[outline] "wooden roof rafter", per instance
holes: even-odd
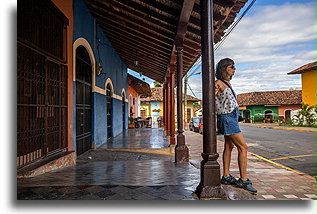
[[[109,41],[128,68],[132,69],[157,81],[163,82],[169,67],[176,40],[182,35],[183,44],[184,68],[184,75],[191,67],[201,55],[200,20],[200,0],[128,0],[84,0],[92,14],[106,35]],[[248,0],[214,0],[213,10],[214,26],[214,39],[215,43],[219,42],[225,31],[232,23],[236,15]],[[184,10],[184,6],[190,3],[190,9]],[[135,61],[138,61],[141,66],[135,67]]]

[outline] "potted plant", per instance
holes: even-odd
[[[135,128],[135,124],[136,118],[130,117],[129,116],[128,121],[129,119],[128,128]]]

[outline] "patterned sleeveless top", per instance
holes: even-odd
[[[215,99],[216,105],[216,109],[217,115],[222,114],[226,114],[231,113],[234,109],[238,107],[238,104],[234,95],[229,87],[227,87],[222,93],[218,94],[216,94]]]

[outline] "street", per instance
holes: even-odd
[[[313,132],[293,131],[287,130],[282,130],[262,128],[258,128],[255,126],[240,124],[241,129],[245,139],[249,147],[249,151],[265,158],[293,169],[299,171],[300,171],[312,176],[316,176],[316,134]],[[218,139],[223,141],[224,140],[223,136],[218,136]]]

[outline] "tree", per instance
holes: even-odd
[[[316,121],[315,115],[313,114],[314,108],[314,107],[308,105],[303,103],[302,106],[302,107],[293,118],[293,123],[300,126],[304,126],[305,123],[307,126],[311,126],[315,125]]]
[[[194,108],[201,108],[201,104],[200,106],[199,102],[194,102],[193,105]]]
[[[154,87],[162,87],[162,84],[160,82],[154,81]]]

